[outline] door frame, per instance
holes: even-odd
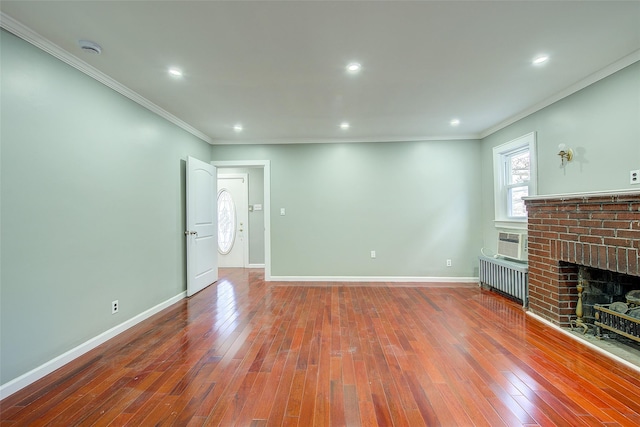
[[[220,179],[243,179],[243,183],[245,187],[247,196],[246,205],[247,203],[247,221],[244,225],[246,232],[243,236],[244,241],[242,250],[243,262],[242,268],[246,268],[250,265],[249,260],[250,232],[248,217],[248,193],[249,189],[248,180],[249,173],[239,173],[235,172],[231,173],[225,173],[224,169],[218,171],[216,167],[217,173],[217,189],[216,200],[220,191],[220,187],[219,182]],[[220,260],[220,253],[218,253],[218,260]],[[218,261],[218,266],[220,263]]]
[[[264,176],[264,185],[263,189],[264,195],[264,238],[265,246],[264,250],[265,256],[265,281],[271,281],[271,215],[270,162],[269,160],[239,160],[235,161],[211,161],[211,164],[216,167],[219,172],[221,168],[262,168]]]

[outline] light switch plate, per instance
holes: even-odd
[[[631,170],[630,173],[630,184],[640,184],[640,169],[638,170]]]

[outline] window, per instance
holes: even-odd
[[[235,205],[230,193],[226,189],[222,189],[219,193],[217,198],[218,210],[218,249],[221,254],[225,255],[229,253],[234,245],[236,225],[236,218]]]
[[[523,197],[536,195],[535,133],[530,133],[493,149],[494,167],[495,225],[499,228],[526,228],[527,215]]]

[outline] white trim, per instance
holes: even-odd
[[[312,144],[351,143],[386,142],[417,142],[440,141],[473,140],[481,140],[480,135],[476,133],[474,134],[453,135],[431,136],[414,136],[406,137],[384,136],[357,138],[309,138],[305,137],[297,138],[285,138],[247,139],[217,139],[210,144],[215,145],[259,145],[282,144]]]
[[[147,99],[131,89],[127,87],[50,41],[18,21],[0,11],[0,27],[6,30],[37,47],[78,70],[156,114],[200,139],[212,145],[213,140],[205,134]]]
[[[622,190],[608,190],[592,192],[567,193],[563,194],[540,195],[524,197],[523,200],[555,200],[553,199],[562,200],[578,198],[598,197],[607,196],[625,196],[629,195],[634,196],[640,195],[640,190],[620,189]]]
[[[640,50],[637,50],[610,65],[596,72],[563,90],[535,105],[483,131],[479,135],[481,140],[492,134],[532,114],[547,107],[552,104],[577,92],[615,73],[640,60]]]
[[[258,263],[256,264],[249,264],[247,268],[254,269],[263,269],[265,268],[265,264],[263,262],[262,264]]]
[[[272,276],[270,280],[274,281],[293,282],[291,281],[305,282],[382,282],[405,283],[448,283],[452,284],[469,283],[477,284],[479,281],[479,277],[445,277],[405,276]]]
[[[497,228],[510,228],[525,229],[527,226],[527,218],[512,218],[507,215],[508,207],[504,204],[506,203],[507,193],[505,179],[505,166],[504,161],[505,157],[515,151],[526,148],[529,152],[530,162],[530,177],[528,185],[530,195],[537,195],[537,155],[536,132],[531,132],[492,148],[493,169],[494,195],[494,223]]]
[[[526,218],[525,220],[521,221],[499,220],[494,220],[494,226],[499,229],[516,230],[528,230],[528,224]]]
[[[270,218],[271,210],[270,206],[271,202],[270,175],[270,160],[248,160],[226,161],[215,161],[215,160],[210,163],[218,168],[232,167],[243,168],[249,168],[254,167],[263,168],[263,175],[264,185],[263,189],[264,193],[264,202],[265,252],[265,281],[271,281],[271,235]]]
[[[186,291],[177,295],[149,309],[114,327],[90,339],[70,350],[18,377],[0,386],[0,400],[5,398],[51,373],[70,362],[118,335],[186,297]]]
[[[570,333],[557,325],[542,317],[530,311],[526,311],[526,314],[547,325],[551,327],[576,341],[581,343],[603,355],[609,357],[622,364],[639,372],[640,372],[640,367],[628,361],[597,346]]]

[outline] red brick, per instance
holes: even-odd
[[[558,210],[561,211],[574,211],[578,210],[578,204],[574,203],[565,203],[567,204],[562,204],[558,206]]]
[[[589,266],[592,265],[591,262],[591,245],[585,244],[583,244],[583,265]]]
[[[633,220],[640,221],[640,212],[620,212],[616,214],[618,220]]]
[[[593,219],[612,220],[616,220],[616,215],[621,215],[613,212],[595,212],[591,214],[591,218]]]
[[[638,250],[634,249],[632,250],[628,250],[627,252],[628,268],[628,274],[631,275],[636,276],[640,276],[639,263],[640,265],[638,258]]]
[[[555,225],[557,226],[551,226],[549,227],[549,231],[553,232],[562,233],[567,233],[568,231],[568,227],[564,226],[559,226]]]
[[[576,261],[579,265],[580,264],[583,262],[583,244],[579,243],[577,243],[576,246]]]
[[[577,219],[581,221],[583,220],[587,220],[591,218],[591,213],[587,212],[582,213],[576,212],[575,213],[571,213],[569,217],[573,219]]]
[[[577,210],[582,211],[597,211],[602,210],[602,206],[599,204],[579,204]]]
[[[587,219],[583,219],[579,221],[579,225],[582,227],[602,227],[603,220],[599,220]]]
[[[607,259],[607,268],[610,270],[614,271],[618,271],[618,265],[616,253],[616,248],[614,247],[608,246],[606,247]]]
[[[607,260],[608,262],[606,247],[604,246],[599,246],[597,247],[598,253],[598,268],[603,269],[607,269]]]
[[[627,250],[628,249],[618,247],[616,250],[617,254],[618,268],[619,273],[627,274],[628,269]]]
[[[579,241],[587,243],[598,244],[602,244],[603,239],[601,237],[585,235],[584,236],[580,236]]]
[[[603,242],[605,245],[612,246],[624,247],[628,247],[632,244],[631,243],[629,239],[616,238],[610,237],[605,237]]]
[[[550,215],[550,220],[555,220],[556,225],[559,221],[567,219],[569,215],[565,212],[551,212]]]
[[[593,236],[604,236],[611,237],[615,236],[615,230],[611,229],[597,228],[592,228],[590,234]]]
[[[617,230],[617,234],[616,232],[617,237],[622,238],[632,239],[636,240],[640,240],[640,230]]]
[[[589,231],[590,229],[586,227],[569,227],[568,230],[569,233],[582,234],[589,234]]]
[[[602,227],[604,228],[621,229],[630,229],[631,227],[631,222],[627,221],[620,220],[617,220],[613,221],[603,221]]]
[[[543,238],[554,239],[558,239],[558,233],[550,232],[543,232],[542,235]]]
[[[626,203],[619,203],[615,204],[611,203],[613,204],[602,204],[603,210],[610,211],[628,211],[630,206]]]

